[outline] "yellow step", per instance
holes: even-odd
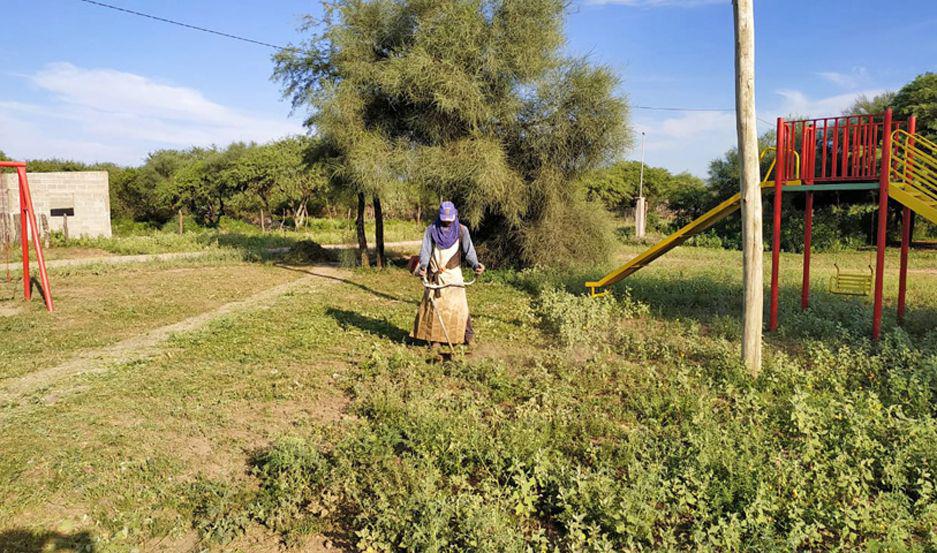
[[[937,224],[937,202],[914,187],[902,182],[892,182],[889,187],[889,196],[896,201],[909,208],[932,223]]]

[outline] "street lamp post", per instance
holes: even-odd
[[[643,194],[643,179],[645,160],[645,152],[646,132],[642,131],[642,147],[641,164],[639,182],[639,194],[637,198],[635,209],[635,229],[637,238],[644,238],[646,233],[646,218],[647,208],[646,201]]]

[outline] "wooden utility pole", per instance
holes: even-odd
[[[762,205],[759,177],[760,173],[754,92],[754,27],[753,0],[733,0],[735,31],[736,107],[739,157],[741,167],[741,205],[743,237],[743,290],[744,295],[743,318],[742,359],[747,369],[753,374],[760,373],[762,361],[763,305],[764,301],[762,215]]]

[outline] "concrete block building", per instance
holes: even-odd
[[[104,171],[26,173],[32,195],[33,204],[38,219],[45,214],[51,231],[62,231],[64,223],[62,212],[74,212],[67,217],[68,233],[70,237],[111,237],[111,230],[108,173]],[[14,222],[18,234],[19,218],[19,206],[18,179],[15,173],[0,174],[0,216]]]

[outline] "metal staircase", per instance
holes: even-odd
[[[917,134],[910,134],[903,130],[895,130],[892,136],[893,151],[889,190],[889,196],[933,223],[937,225],[937,144]]]

